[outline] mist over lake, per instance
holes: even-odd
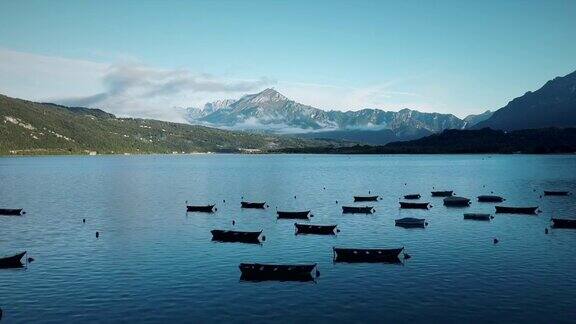
[[[571,322],[575,319],[576,299],[575,254],[576,230],[550,228],[550,217],[575,218],[576,198],[542,196],[544,190],[564,190],[576,192],[576,155],[352,155],[218,155],[78,156],[16,157],[0,158],[0,207],[24,208],[27,213],[21,217],[0,217],[0,256],[23,250],[36,260],[22,269],[0,270],[0,302],[6,323],[119,322],[268,322],[339,321],[406,322]],[[280,263],[317,263],[320,276],[313,282],[241,282],[238,265],[243,262]],[[411,257],[400,264],[333,263],[332,247],[383,248],[403,247]],[[337,224],[340,231],[334,236],[294,235],[294,220],[277,220],[275,210],[312,210],[311,224]],[[266,238],[262,245],[212,242],[210,230],[262,231]],[[494,204],[476,202],[476,196],[491,193],[505,197],[507,206],[538,206],[542,212],[536,215],[494,214]],[[468,208],[446,208],[440,198],[430,197],[431,190],[450,190],[473,201]],[[399,210],[400,196],[421,193],[421,202],[431,202],[431,210]],[[427,228],[406,229],[394,226],[394,220],[405,217],[426,218]],[[190,204],[217,204],[214,214],[186,213],[186,200]],[[374,205],[374,214],[342,214],[342,205],[357,206]],[[462,220],[464,213],[491,213],[496,217],[488,222]],[[270,207],[264,210],[240,209],[241,200],[266,202]],[[353,204],[353,196],[370,194],[381,196],[382,201]]]

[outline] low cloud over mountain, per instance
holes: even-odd
[[[202,124],[229,129],[272,132],[273,133],[295,133],[307,137],[313,137],[363,141],[376,144],[380,144],[395,140],[404,140],[417,138],[447,129],[462,129],[467,123],[451,114],[423,113],[405,108],[397,112],[393,112],[374,109],[365,109],[357,111],[326,111],[302,104],[289,99],[274,89],[267,89],[261,92],[244,96],[238,100],[229,100],[205,104],[204,109],[194,108],[188,108],[188,122],[195,124]]]

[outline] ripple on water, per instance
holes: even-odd
[[[551,216],[574,217],[576,197],[539,197],[543,189],[565,189],[576,193],[576,156],[414,156],[216,155],[212,156],[136,156],[0,158],[0,205],[24,207],[29,214],[22,218],[0,217],[0,254],[27,249],[36,260],[28,269],[0,271],[0,301],[6,322],[142,322],[191,321],[212,322],[269,321],[302,322],[312,318],[319,321],[458,322],[482,321],[487,322],[527,321],[560,323],[574,320],[576,301],[575,253],[576,231],[552,229],[545,235]],[[238,264],[242,262],[317,263],[321,274],[316,283],[240,282]],[[402,265],[332,263],[332,246],[375,247],[403,247],[413,257]],[[475,197],[492,191],[507,198],[506,205],[538,205],[544,212],[536,216],[497,215],[491,222],[463,221],[462,212],[494,212],[494,204],[477,204]],[[275,208],[286,210],[311,210],[315,216],[310,223],[337,224],[341,232],[335,237],[295,235],[293,221],[276,219]],[[211,242],[211,228],[264,231],[267,240],[261,245],[233,244]],[[429,197],[432,188],[453,190],[460,196],[472,198],[472,206],[464,209],[442,207],[442,199]],[[399,196],[418,192],[435,207],[427,211],[398,209]],[[214,214],[185,214],[185,200],[202,203],[215,202],[219,210]],[[394,226],[394,218],[425,217],[430,225],[424,229],[406,229]],[[375,205],[375,215],[342,215],[341,205]],[[271,206],[267,211],[239,209],[241,198],[265,201]],[[352,196],[369,192],[383,197],[379,202],[352,203]]]

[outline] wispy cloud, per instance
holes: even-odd
[[[225,98],[236,98],[248,92],[255,92],[275,84],[274,80],[264,77],[252,79],[242,79],[198,73],[184,69],[161,69],[145,65],[132,58],[122,63],[111,64],[27,53],[0,48],[0,93],[12,96],[36,101],[51,102],[74,106],[83,106],[103,109],[120,116],[151,118],[181,122],[185,122],[183,115],[185,110],[174,107],[201,106],[207,101]]]
[[[398,110],[404,108],[419,108],[425,99],[416,91],[404,90],[402,88],[391,83],[387,83],[362,87],[347,87],[330,85],[299,83],[292,83],[280,82],[278,87],[284,91],[287,96],[312,106],[327,110],[358,110],[368,108],[375,108],[391,110]]]
[[[31,100],[44,101],[54,98],[69,96],[73,94],[77,96],[86,96],[101,88],[100,80],[105,74],[109,66],[108,64],[82,60],[34,54],[0,48],[0,92],[7,95]]]
[[[368,108],[372,108],[395,111],[407,108],[430,112],[446,111],[446,107],[442,103],[435,99],[442,90],[441,86],[437,85],[432,89],[428,84],[436,84],[437,71],[433,69],[404,77],[388,79],[383,75],[383,81],[356,87],[328,84],[293,82],[279,82],[278,87],[284,91],[287,96],[312,106],[327,110],[358,110]]]
[[[425,85],[433,83],[434,75],[420,75],[409,78],[389,80],[370,85],[354,87],[326,84],[280,81],[264,77],[249,79],[199,73],[185,69],[163,69],[147,65],[132,57],[116,56],[120,63],[105,63],[27,53],[0,48],[0,92],[11,96],[38,101],[50,101],[68,105],[100,108],[120,116],[139,117],[184,122],[185,107],[200,107],[206,102],[219,99],[238,98],[247,93],[254,93],[272,85],[289,98],[304,104],[327,110],[357,110],[365,108],[377,108],[391,110],[410,108],[426,111],[446,111],[442,97],[447,91]],[[107,54],[110,59],[115,56]],[[288,132],[296,131],[289,128]]]
[[[105,91],[88,96],[63,98],[57,101],[67,105],[110,107],[117,113],[124,115],[159,118],[173,120],[182,121],[181,111],[172,108],[176,106],[188,106],[195,101],[194,97],[210,94],[217,94],[223,96],[237,95],[249,91],[254,91],[274,83],[274,81],[266,78],[251,80],[243,80],[225,79],[205,74],[195,74],[186,70],[176,70],[158,69],[138,64],[120,64],[110,66],[102,81]]]

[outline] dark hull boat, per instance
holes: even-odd
[[[428,209],[429,207],[429,203],[427,202],[422,203],[404,202],[399,202],[400,206],[400,208],[405,209]]]
[[[337,226],[338,225],[317,225],[301,224],[295,223],[296,233],[297,234],[306,234],[329,235],[335,235],[335,230]]]
[[[358,213],[369,214],[373,213],[374,209],[370,206],[360,207],[346,206],[342,206],[342,212],[345,213],[351,214]]]
[[[187,212],[201,212],[210,213],[214,212],[214,209],[215,205],[208,205],[198,206],[200,205],[194,206],[188,205],[187,208]]]
[[[281,211],[277,211],[277,218],[280,219],[309,219],[309,217],[310,211],[293,212]]]
[[[572,219],[564,219],[552,218],[551,220],[553,224],[552,226],[555,228],[569,228],[576,229],[576,220]]]
[[[420,194],[407,194],[409,195],[404,195],[404,197],[403,198],[407,200],[414,200],[422,198]]]
[[[364,249],[342,248],[333,248],[334,254],[334,262],[347,262],[351,263],[370,262],[377,262],[400,263],[399,255],[403,250],[405,248],[387,249]]]
[[[544,195],[547,196],[568,196],[570,194],[569,191],[544,191]]]
[[[431,194],[432,197],[448,197],[453,195],[454,194],[453,191],[432,191]]]
[[[228,242],[253,243],[260,243],[259,237],[263,231],[255,232],[232,231],[224,230],[212,230],[211,232],[213,237],[212,238],[213,241]]]
[[[258,203],[256,202],[243,202],[245,201],[241,202],[241,208],[256,209],[265,209],[265,202]]]
[[[22,214],[22,209],[6,209],[2,208],[1,210],[0,208],[0,215],[9,216],[21,216]]]
[[[467,220],[490,221],[493,217],[489,214],[471,213],[465,213],[464,215],[464,219]]]
[[[407,228],[424,228],[426,225],[425,219],[407,217],[406,218],[398,219],[395,220],[395,226]]]
[[[313,281],[314,279],[312,272],[315,268],[317,264],[291,265],[268,264],[248,263],[241,263],[239,266],[241,273],[241,280],[252,281],[265,281],[269,280],[282,281]]]
[[[519,214],[535,214],[537,213],[538,207],[511,207],[499,206],[495,206],[496,212],[497,213]]]
[[[502,202],[506,200],[502,197],[493,195],[482,195],[477,197],[478,202]]]
[[[22,257],[26,254],[26,251],[23,252],[16,255],[2,258],[0,258],[0,268],[18,268],[23,266],[23,265],[21,261]]]
[[[448,197],[444,198],[443,203],[445,206],[450,207],[468,207],[470,204],[470,199],[462,197],[458,197],[454,196],[452,197]]]
[[[379,196],[354,196],[354,202],[360,202],[373,201],[377,201]]]

